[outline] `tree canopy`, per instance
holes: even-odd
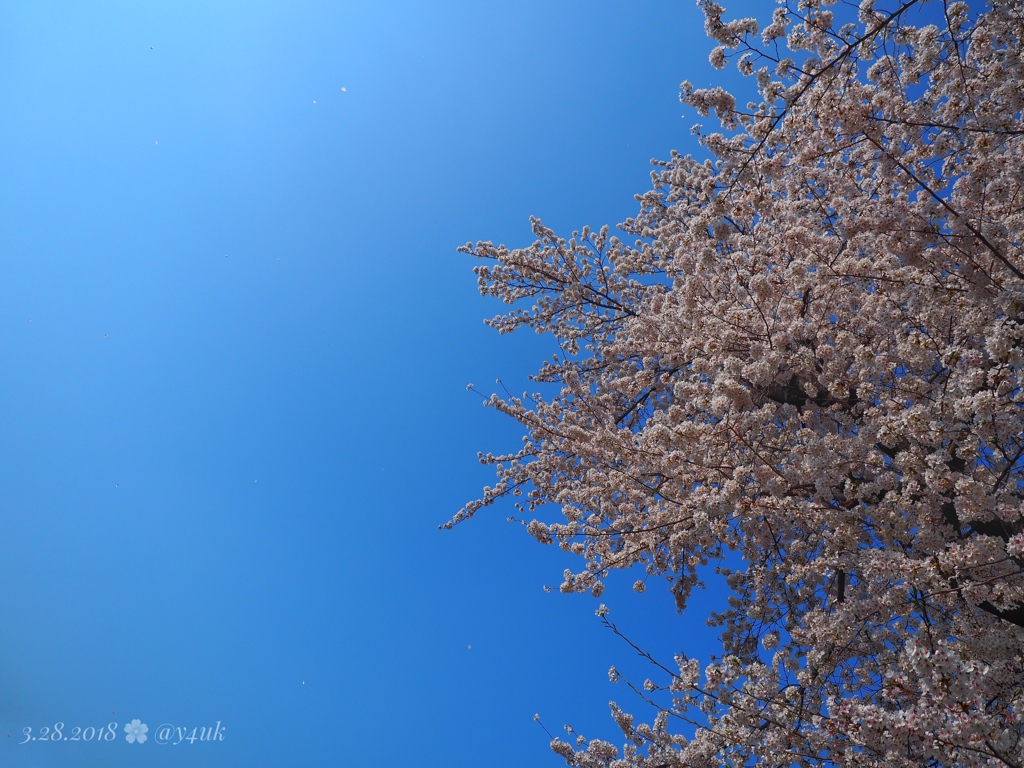
[[[1024,766],[1024,278],[1024,2],[999,0],[975,9],[962,2],[784,2],[763,28],[753,19],[728,20],[721,5],[702,1],[713,66],[735,63],[759,96],[743,108],[727,89],[682,86],[682,102],[721,125],[693,131],[708,160],[675,154],[657,166],[636,216],[619,225],[624,237],[585,228],[566,239],[533,220],[534,244],[516,250],[484,241],[463,248],[477,258],[480,290],[512,306],[489,323],[504,334],[525,327],[553,336],[560,351],[534,374],[547,393],[489,398],[489,405],[522,423],[524,444],[516,454],[482,456],[497,469],[498,481],[448,525],[506,497],[518,503],[534,538],[580,555],[580,569],[565,574],[562,590],[601,593],[609,569],[637,568],[666,580],[681,611],[706,567],[722,566],[732,591],[728,610],[710,619],[721,627],[722,656],[706,664],[681,654],[643,692],[662,708],[652,724],[642,725],[613,705],[625,744],[552,742],[571,765],[658,768],[755,764],[817,766]]]

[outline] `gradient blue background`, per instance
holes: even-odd
[[[594,616],[598,600],[543,592],[573,560],[532,540],[498,508],[448,533],[436,529],[492,478],[475,451],[515,448],[520,432],[464,390],[468,381],[489,392],[497,376],[518,391],[551,346],[537,336],[500,337],[480,322],[502,308],[477,296],[471,261],[454,248],[471,239],[527,244],[531,214],[562,231],[620,221],[636,212],[632,195],[649,188],[649,158],[697,149],[677,96],[679,81],[711,82],[702,18],[692,2],[551,2],[12,3],[0,13],[0,766],[558,766],[534,712],[556,733],[569,721],[589,737],[619,738],[605,703],[611,698],[641,716],[653,713],[606,675],[613,662],[640,683],[648,671]],[[625,573],[602,598],[621,628],[668,661],[674,651],[709,654],[714,634],[702,624],[714,594],[699,594],[687,619],[677,617],[661,583],[636,596]],[[120,725],[132,718],[192,727],[223,723],[225,740],[217,744],[127,745]],[[22,728],[118,722],[117,742],[20,744]]]

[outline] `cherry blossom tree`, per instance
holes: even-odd
[[[658,166],[636,216],[620,225],[627,238],[585,228],[565,240],[534,219],[534,244],[515,250],[483,241],[463,249],[477,258],[480,290],[512,306],[489,323],[503,334],[524,327],[553,336],[560,352],[534,374],[541,393],[487,401],[525,427],[523,447],[515,454],[481,456],[496,467],[498,482],[456,515],[449,526],[506,497],[516,502],[533,537],[581,556],[579,571],[566,571],[562,591],[601,594],[609,570],[635,568],[667,581],[681,611],[707,568],[720,567],[732,591],[727,609],[710,620],[721,627],[722,655],[705,665],[682,654],[635,690],[660,708],[652,723],[642,725],[612,704],[625,744],[552,741],[555,751],[577,766],[1023,766],[1024,758],[1024,476],[1024,1],[995,0],[982,9],[962,2],[862,2],[858,8],[823,0],[783,2],[763,29],[754,19],[727,20],[722,6],[701,0],[715,68],[735,62],[757,98],[742,109],[728,90],[682,85],[682,102],[721,126],[693,129],[709,160],[675,154]]]

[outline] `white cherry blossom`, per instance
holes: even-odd
[[[571,765],[652,768],[731,765],[924,766],[1024,766],[1024,389],[1024,1],[997,0],[982,8],[954,2],[864,0],[857,9],[820,0],[782,3],[760,34],[754,20],[728,21],[721,5],[702,1],[718,68],[734,56],[760,100],[742,109],[728,89],[682,87],[682,101],[701,115],[717,114],[721,131],[696,130],[708,160],[675,154],[659,165],[637,215],[621,225],[627,239],[587,227],[564,239],[534,219],[534,244],[518,250],[483,242],[463,248],[478,259],[480,290],[511,305],[489,323],[503,334],[524,327],[552,335],[561,354],[539,366],[537,394],[489,398],[487,404],[521,422],[527,436],[517,453],[480,457],[497,468],[498,483],[457,514],[450,526],[503,498],[515,501],[535,538],[580,555],[581,566],[564,574],[562,591],[600,593],[610,568],[642,569],[641,587],[665,578],[681,611],[704,570],[737,551],[745,568],[724,573],[733,594],[728,609],[711,619],[722,631],[722,655],[701,670],[681,652],[662,680],[632,685],[663,712],[648,726],[612,707],[627,742],[621,751],[603,741],[551,744]]]

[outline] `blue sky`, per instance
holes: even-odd
[[[538,546],[498,508],[448,533],[436,529],[492,479],[475,452],[516,446],[519,432],[464,389],[468,381],[489,392],[498,376],[516,391],[550,350],[543,337],[500,337],[480,322],[501,308],[477,296],[471,261],[454,248],[476,238],[525,245],[532,214],[561,231],[621,221],[635,212],[633,195],[649,187],[649,158],[696,150],[678,95],[679,81],[711,82],[701,16],[692,2],[588,2],[551,3],[13,2],[0,9],[0,658],[0,764],[7,766],[479,766],[560,765],[532,714],[554,731],[569,721],[588,736],[617,737],[606,701],[645,715],[642,703],[606,678],[611,663],[642,681],[645,671],[595,617],[596,599],[543,592],[570,562],[557,549]],[[658,585],[637,596],[626,573],[602,598],[623,630],[661,655],[711,652],[703,619],[714,595],[699,596],[687,618],[674,616],[670,594]],[[137,717],[150,726],[224,726],[223,742],[171,745],[125,743],[122,724]],[[114,742],[17,743],[59,722],[67,738],[75,728],[118,726]]]

